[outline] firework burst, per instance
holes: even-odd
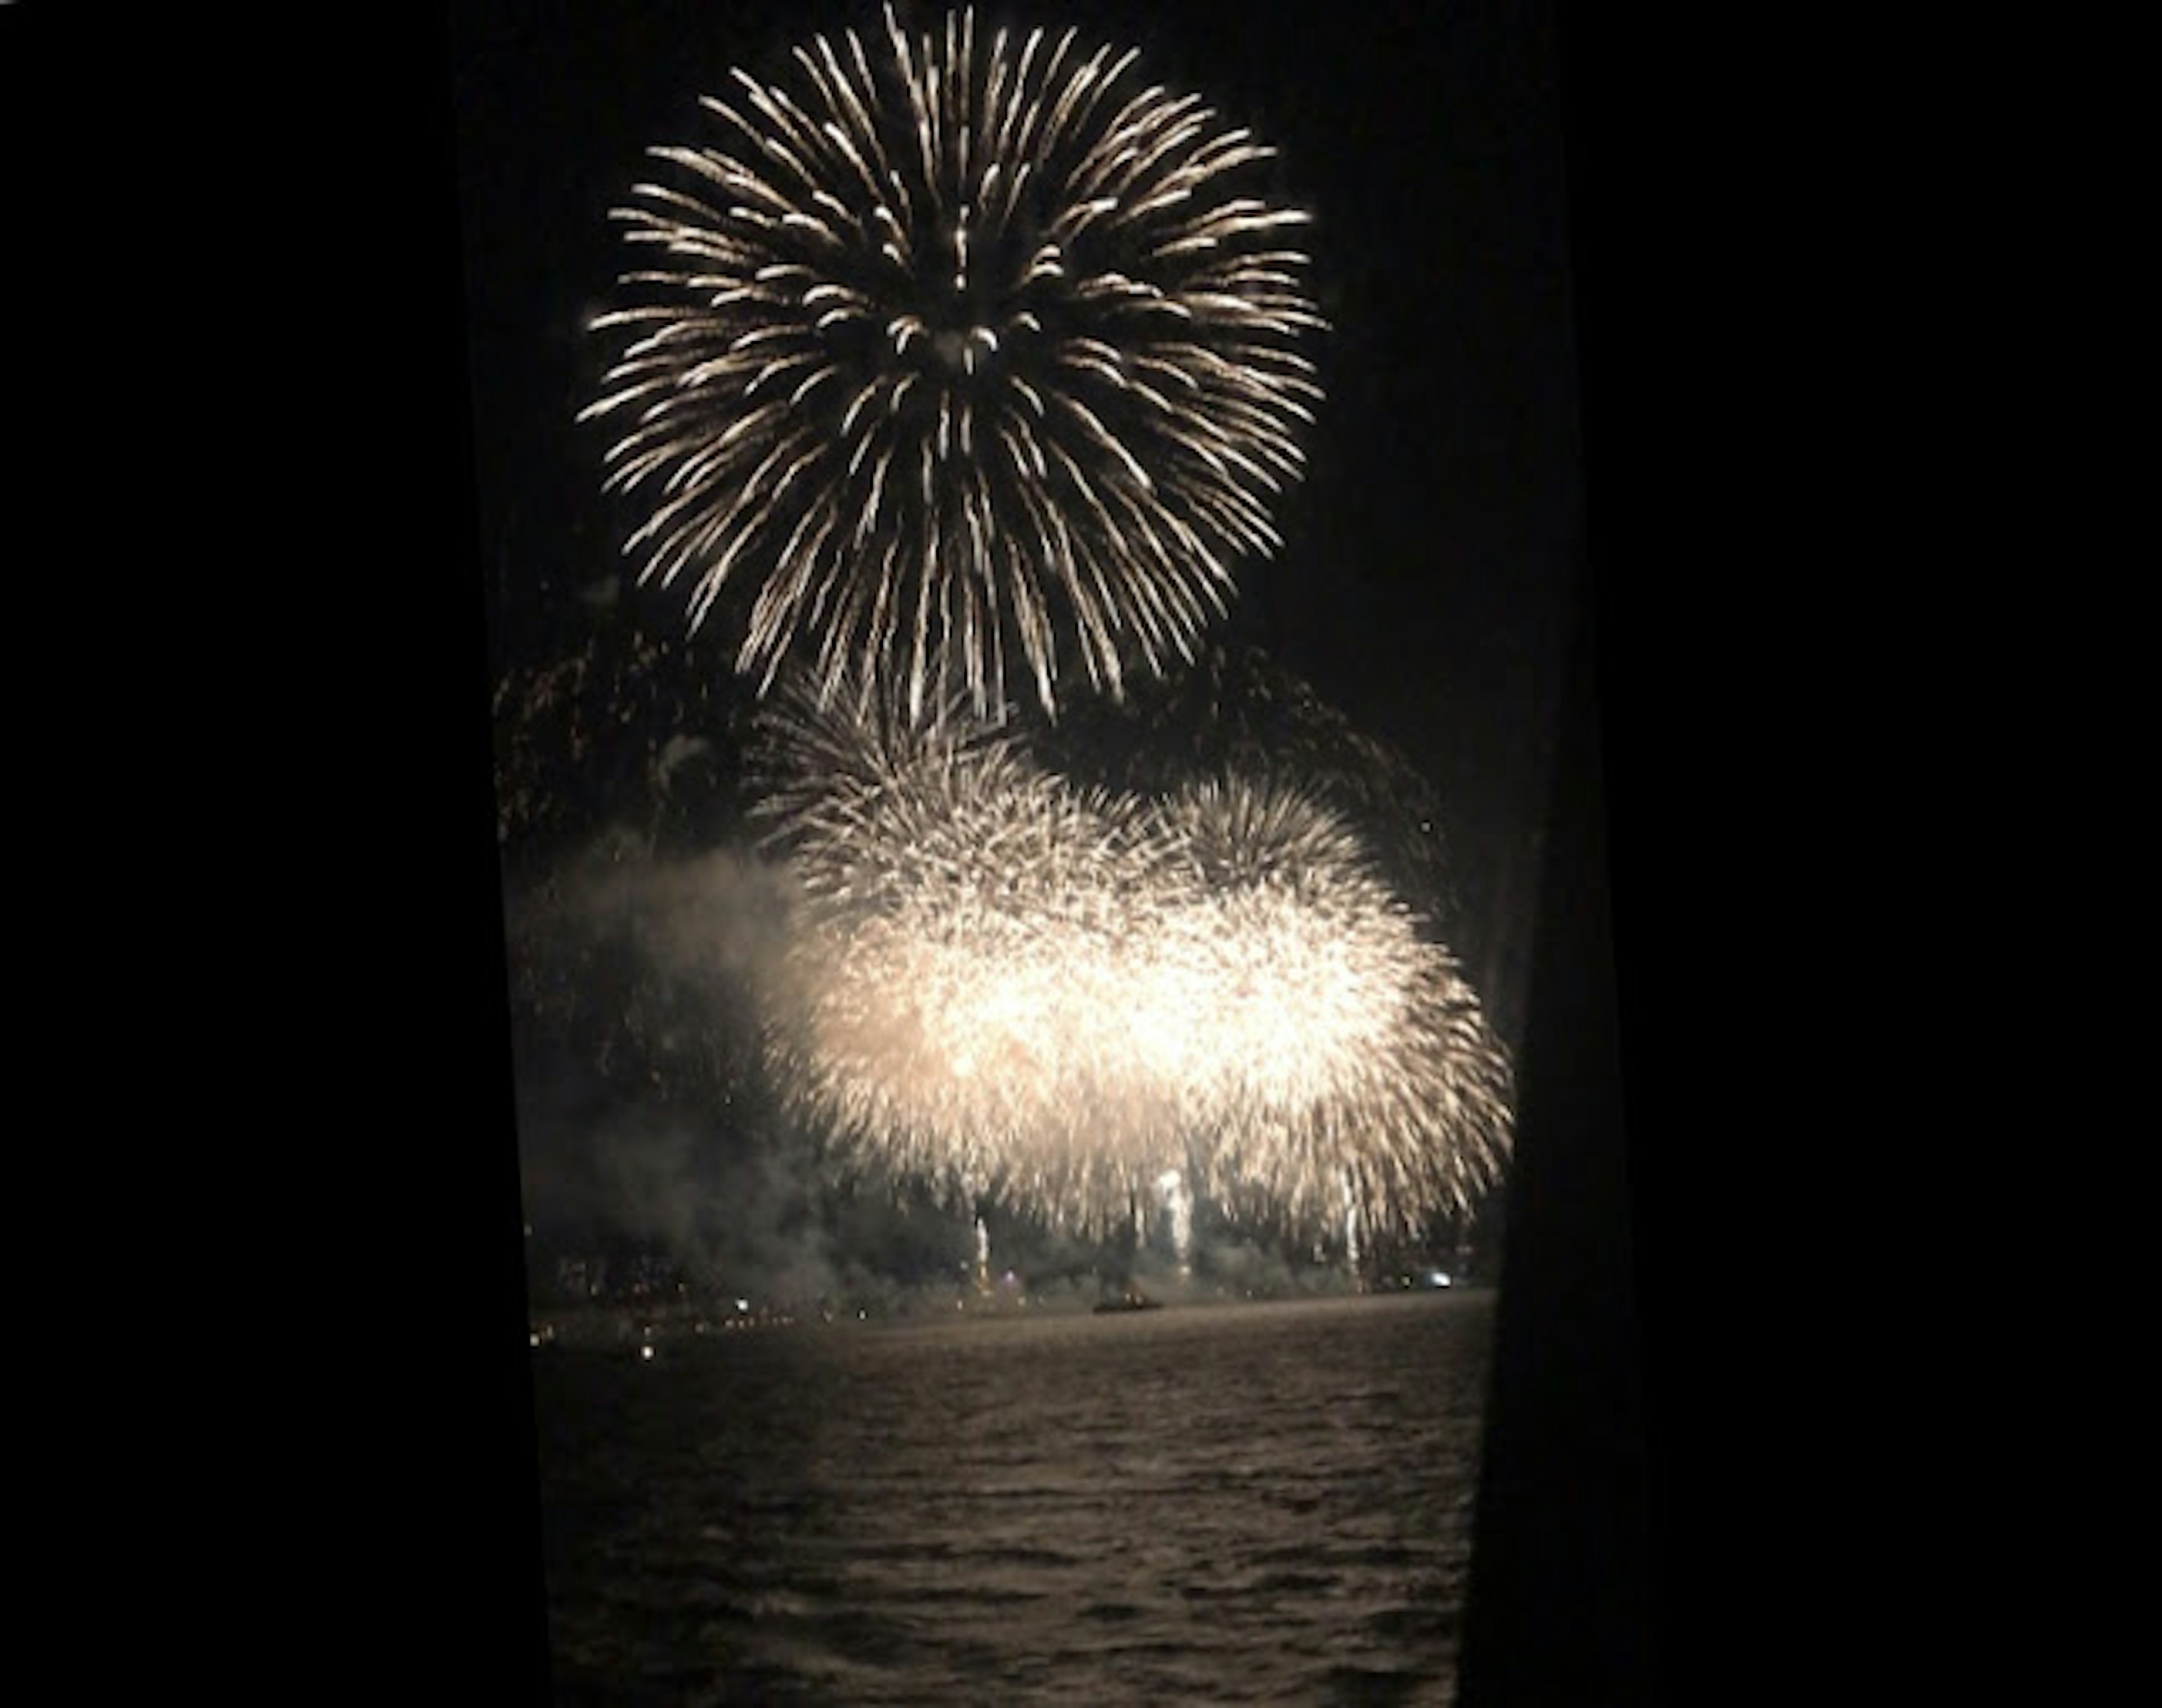
[[[795,875],[806,898],[791,927],[789,954],[768,995],[776,1083],[807,1123],[829,1134],[842,1162],[928,1180],[970,1199],[996,1195],[1099,1231],[1127,1214],[1135,1192],[1157,1175],[1178,1112],[1164,1074],[1147,1066],[1157,1026],[1137,991],[1134,945],[1152,940],[1167,891],[1164,854],[1145,833],[1137,802],[1073,788],[1033,765],[1012,736],[945,717],[838,716],[807,690],[781,694],[765,719],[758,767],[767,783],[768,846]]]
[[[1377,876],[1356,835],[1307,790],[1235,778],[1195,785],[1161,800],[1079,789],[1037,766],[1010,736],[948,722],[851,721],[817,712],[807,698],[788,700],[769,723],[769,768],[814,771],[830,784],[780,791],[774,841],[808,896],[770,1004],[777,1078],[799,1115],[830,1134],[843,1162],[932,1181],[972,1199],[995,1196],[1045,1220],[1099,1234],[1125,1221],[1168,1171],[1178,1171],[1247,1220],[1299,1229],[1413,1228],[1427,1212],[1469,1204],[1506,1155],[1510,1120],[1508,1065],[1452,958]]]
[[[1309,788],[1236,776],[1186,788],[1156,814],[1156,836],[1171,859],[1192,873],[1194,922],[1188,928],[1206,961],[1198,1052],[1183,1068],[1199,1094],[1189,1105],[1189,1167],[1198,1184],[1248,1219],[1305,1229],[1345,1226],[1408,1233],[1434,1209],[1466,1209],[1496,1175],[1509,1146],[1512,1090],[1507,1059],[1449,949],[1424,935],[1420,918],[1384,884],[1360,838]]]
[[[703,101],[720,134],[709,146],[654,149],[666,179],[638,184],[616,217],[650,263],[622,277],[630,303],[596,322],[618,350],[588,416],[614,425],[608,484],[648,501],[631,544],[645,579],[689,577],[694,628],[728,586],[755,587],[736,661],[764,692],[791,654],[807,662],[823,695],[871,661],[900,682],[912,713],[959,692],[982,717],[1005,704],[1010,670],[1055,712],[1063,659],[1076,656],[1089,682],[1115,693],[1130,670],[1165,671],[1228,606],[1235,560],[1278,545],[1270,506],[1303,473],[1302,436],[1320,394],[1299,341],[1319,326],[1292,234],[1307,218],[1254,194],[1254,170],[1272,153],[1197,100],[1139,82],[1133,53],[1081,48],[1074,34],[981,34],[970,10],[911,37],[888,8],[876,48],[850,31],[798,48],[786,85],[735,73],[728,96]]]
[[[1402,753],[1360,730],[1310,684],[1259,649],[1211,644],[1203,648],[1192,669],[1136,685],[1119,701],[1100,695],[1072,696],[1055,724],[1042,719],[1030,739],[1052,770],[1105,787],[1143,795],[1175,794],[1196,776],[1297,776],[1302,791],[1346,822],[1386,883],[1451,940],[1475,922],[1464,917],[1455,860],[1444,835],[1444,806],[1433,783]]]

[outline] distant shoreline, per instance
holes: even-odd
[[[790,1330],[802,1332],[854,1328],[887,1329],[1099,1316],[1093,1295],[1063,1288],[1039,1296],[925,1289],[899,1301],[796,1308],[718,1299],[600,1302],[540,1308],[530,1313],[531,1344],[536,1347],[635,1350],[639,1347]],[[1269,1306],[1448,1299],[1491,1299],[1498,1290],[1492,1282],[1471,1280],[1444,1285],[1420,1284],[1386,1288],[1319,1288],[1241,1294],[1215,1288],[1144,1288],[1143,1293],[1165,1312],[1227,1311]]]

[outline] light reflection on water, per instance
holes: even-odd
[[[880,1328],[812,1328],[690,1341],[653,1358],[554,1350],[535,1361],[556,1694],[559,1703],[1249,1701],[1449,1701],[1466,1575],[1491,1317],[1491,1293],[1457,1293]]]

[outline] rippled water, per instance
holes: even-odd
[[[773,1702],[1449,1702],[1467,1570],[1491,1314],[1488,1295],[1440,1293],[905,1326],[803,1328],[704,1338],[653,1358],[550,1350],[535,1362],[556,1696],[561,1704]]]

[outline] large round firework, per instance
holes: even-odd
[[[913,36],[886,9],[883,41],[819,36],[795,51],[791,77],[769,85],[737,70],[726,95],[703,100],[718,135],[702,146],[654,149],[666,177],[636,185],[617,217],[647,262],[622,278],[630,303],[597,321],[618,348],[590,416],[614,425],[608,484],[648,501],[631,543],[645,578],[688,579],[694,628],[728,588],[751,588],[737,663],[764,691],[793,654],[828,691],[870,662],[901,683],[914,711],[957,690],[987,714],[1016,689],[1052,711],[1070,658],[1099,688],[1191,658],[1196,637],[1227,608],[1237,558],[1276,548],[1271,504],[1303,471],[1301,437],[1320,394],[1298,342],[1319,325],[1291,235],[1308,216],[1272,205],[1254,178],[1272,152],[1194,98],[1141,82],[1134,53],[1083,47],[1074,34],[981,33],[969,10]]]

